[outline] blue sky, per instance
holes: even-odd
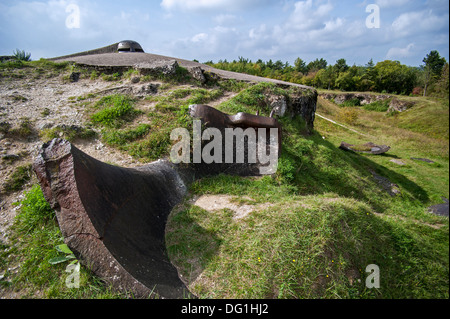
[[[100,47],[126,39],[137,40],[147,52],[200,61],[225,59],[232,60],[242,56],[254,61],[258,59],[288,62],[292,64],[298,56],[307,62],[323,57],[332,65],[337,59],[345,58],[348,64],[364,65],[372,58],[375,63],[387,59],[398,60],[407,65],[420,66],[426,54],[432,50],[436,50],[449,61],[449,4],[447,0],[301,0],[157,0],[153,1],[53,0],[18,1],[0,0],[0,55],[11,55],[16,48],[30,52],[33,59],[58,56]],[[376,22],[376,11],[365,11],[369,5],[375,5],[379,13],[379,27],[369,28],[365,20]],[[74,17],[73,5],[79,10],[79,24],[70,19]]]

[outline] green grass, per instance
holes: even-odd
[[[121,77],[120,73],[116,72],[117,73],[110,74],[106,74],[102,73],[101,76],[103,81],[118,81],[120,80],[122,76]],[[92,73],[91,74],[92,76]]]
[[[386,117],[383,105],[342,108],[331,102],[319,98],[317,112],[340,123],[343,109],[351,109],[353,113],[346,126],[364,134],[358,134],[316,116],[314,134],[307,135],[304,122],[300,116],[280,118],[283,129],[283,144],[277,174],[260,178],[220,175],[201,179],[190,185],[188,197],[170,216],[166,231],[166,247],[171,260],[185,277],[191,290],[202,298],[448,298],[448,258],[449,254],[448,219],[428,213],[427,207],[441,202],[441,197],[448,197],[448,100],[400,97],[417,103],[407,111]],[[135,100],[121,94],[100,98],[93,96],[86,100],[89,119],[101,129],[100,138],[106,143],[121,150],[146,163],[167,156],[171,147],[170,132],[177,127],[192,128],[187,105],[195,103],[209,103],[232,91],[240,93],[216,107],[230,114],[238,112],[269,114],[264,95],[268,93],[286,95],[293,93],[268,83],[254,85],[231,82],[214,82],[202,87],[179,86],[187,72],[180,68],[179,77],[157,95],[143,100]],[[47,262],[58,255],[55,247],[63,242],[54,215],[42,201],[42,195],[36,186],[24,197],[14,232],[16,242],[11,246],[1,243],[0,264],[3,268],[18,262],[18,257],[24,264],[16,276],[7,272],[1,284],[11,288],[28,289],[30,295],[39,289],[46,297],[65,298],[113,298],[125,296],[114,294],[86,269],[82,268],[82,289],[70,290],[64,286],[64,264],[51,265]],[[209,194],[226,194],[234,197],[234,203],[255,205],[255,210],[242,219],[234,219],[234,212],[229,209],[208,212],[192,204],[191,198]],[[372,142],[392,146],[385,155],[360,154],[342,151],[338,146],[343,141],[356,145]],[[377,264],[380,270],[380,289],[369,289],[365,286],[366,266]],[[378,184],[371,172],[385,177],[398,186],[402,194],[392,197]],[[409,157],[424,157],[433,160],[435,164],[413,161]],[[391,159],[400,159],[408,164],[403,166],[392,163]],[[0,127],[6,131],[12,129],[5,124]],[[25,213],[31,205],[32,214]]]
[[[269,208],[255,212],[243,220],[234,222],[230,210],[210,212],[191,206],[173,215],[169,225],[167,237],[169,254],[175,264],[181,267],[183,275],[190,279],[192,291],[202,298],[405,298],[428,298],[448,296],[447,282],[448,278],[445,265],[448,249],[444,244],[439,244],[442,254],[437,256],[429,252],[435,240],[445,240],[446,230],[435,231],[425,241],[403,225],[397,226],[387,222],[372,213],[370,206],[351,199],[330,196],[288,196]],[[378,264],[381,274],[381,288],[370,290],[365,287],[365,267],[371,264]],[[425,227],[415,226],[426,233],[432,233]]]
[[[449,139],[449,118],[448,114],[449,106],[449,99],[418,98],[419,102],[414,106],[412,110],[397,115],[391,120],[399,127],[414,132],[421,133],[434,139],[447,140]]]
[[[194,104],[204,104],[219,98],[223,95],[223,91],[220,89],[210,89],[210,90],[202,88],[181,88],[179,89],[175,89],[165,96],[151,97],[147,100],[152,100],[157,101],[155,108],[158,111],[165,113],[169,112],[176,111],[181,107],[185,107]]]
[[[15,192],[21,190],[27,182],[29,182],[31,178],[31,165],[22,165],[24,166],[19,166],[15,168],[15,169],[4,185],[4,191],[9,192]]]
[[[141,124],[135,128],[119,130],[106,130],[102,133],[103,140],[108,144],[114,146],[124,146],[128,143],[136,140],[148,134],[150,130],[151,126],[147,124]]]
[[[80,270],[80,288],[66,288],[65,280],[68,275],[65,271],[67,263],[52,265],[49,261],[60,254],[55,247],[63,243],[63,238],[58,226],[54,212],[44,198],[39,185],[34,185],[29,191],[25,192],[24,198],[16,204],[19,208],[18,214],[11,229],[10,244],[2,244],[0,252],[0,265],[4,273],[4,278],[0,282],[2,288],[14,291],[21,291],[25,292],[24,298],[102,298],[123,298],[128,296],[118,294],[96,277],[83,265]],[[7,269],[7,265],[19,265],[18,274],[13,274]]]
[[[105,107],[91,116],[92,121],[104,127],[101,133],[102,140],[109,145],[125,151],[136,159],[147,162],[167,156],[173,143],[170,139],[170,134],[173,129],[181,127],[191,129],[192,122],[189,115],[188,105],[206,103],[221,97],[224,92],[219,88],[208,89],[196,87],[190,88],[177,88],[162,95],[150,97],[139,103],[135,101],[128,101],[124,96],[116,95],[104,97],[95,103],[94,108]],[[145,112],[138,110],[139,104],[152,102],[156,103],[153,111]],[[114,117],[118,112],[123,112],[123,116]],[[139,118],[135,117],[140,114]]]
[[[8,130],[7,133],[12,136],[22,138],[26,138],[32,135],[34,130],[31,120],[28,118],[23,118],[17,127],[13,127]]]
[[[384,100],[376,101],[369,104],[364,105],[363,108],[366,110],[370,111],[385,112],[388,110],[391,99],[386,99]]]
[[[426,209],[429,205],[440,203],[443,196],[448,198],[448,138],[431,138],[429,133],[405,129],[399,123],[402,116],[419,118],[426,110],[414,107],[397,118],[388,117],[379,111],[352,107],[357,113],[356,121],[347,125],[372,137],[360,135],[317,117],[314,135],[304,135],[304,123],[298,118],[281,120],[283,127],[283,146],[279,168],[275,176],[259,178],[234,177],[222,175],[202,179],[194,183],[189,190],[191,195],[220,194],[232,195],[237,199],[248,196],[253,204],[264,205],[241,220],[232,219],[234,212],[228,209],[208,212],[194,205],[187,199],[171,216],[167,227],[166,240],[169,256],[188,281],[189,289],[202,298],[448,298],[448,219],[428,213]],[[252,112],[262,106],[262,87],[253,87],[218,107],[231,113],[238,111]],[[347,152],[337,148],[342,140],[354,144],[363,144],[370,141],[391,145],[391,150],[384,155],[359,154]],[[365,286],[366,266],[376,264],[380,270],[380,289],[370,289]],[[341,108],[331,102],[319,99],[318,112],[338,122]],[[402,194],[392,197],[373,178],[371,171],[388,178],[400,188]],[[441,126],[437,117],[429,116],[430,131],[439,131]],[[433,106],[448,115],[448,104],[438,105],[424,101],[434,115]],[[411,161],[409,157],[427,157],[437,161],[434,165]],[[399,166],[389,161],[396,157],[407,162],[407,166]]]
[[[30,77],[35,79],[44,78],[49,78],[58,76],[66,72],[68,72],[73,68],[69,62],[65,62],[57,63],[43,59],[33,61],[25,61],[17,60],[9,61],[4,63],[0,63],[0,78],[4,78],[6,79],[13,80],[16,78],[21,78]]]
[[[253,113],[259,110],[261,115],[269,116],[271,110],[267,106],[265,95],[271,93],[279,95],[287,95],[288,92],[278,87],[272,83],[261,82],[248,88],[243,90],[238,94],[231,99],[222,103],[219,107],[222,111],[227,113],[232,114],[240,112]]]
[[[42,140],[46,142],[54,138],[63,138],[71,142],[77,139],[91,139],[97,136],[96,132],[89,128],[74,125],[70,126],[62,125],[58,125],[58,126],[51,128],[41,130],[39,134]]]
[[[134,107],[135,99],[122,95],[118,94],[104,97],[94,104],[94,108],[99,110],[92,114],[90,118],[93,123],[96,124],[111,128],[118,128],[122,126],[125,122],[130,120],[140,113]]]

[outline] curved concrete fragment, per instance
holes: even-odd
[[[170,262],[166,253],[164,237],[166,221],[171,210],[185,195],[186,187],[182,179],[170,162],[162,161],[155,162],[137,169],[117,167],[99,161],[87,155],[65,140],[54,138],[51,142],[44,144],[33,166],[46,199],[56,211],[57,219],[66,243],[74,253],[100,277],[110,282],[115,288],[130,291],[137,297],[141,298],[156,294],[164,298],[181,298],[187,295],[188,291],[178,276],[177,270]]]
[[[55,139],[43,145],[39,155],[33,165],[45,197],[55,211],[61,231],[66,243],[79,259],[103,279],[111,283],[116,289],[130,291],[135,297],[144,298],[153,294],[166,298],[181,298],[190,294],[179,277],[177,271],[168,258],[165,247],[165,230],[167,219],[171,211],[183,198],[187,191],[187,185],[201,177],[223,173],[235,175],[259,175],[258,170],[263,163],[208,163],[203,162],[174,164],[166,160],[160,160],[138,168],[123,168],[101,162],[84,153],[64,139]],[[205,126],[214,127],[221,131],[227,128],[277,128],[279,144],[272,146],[271,142],[265,147],[281,147],[281,126],[276,119],[244,113],[229,115],[206,105],[191,105],[190,110],[191,116],[200,120]],[[240,150],[248,155],[249,146]]]
[[[220,148],[222,152],[218,162],[214,162],[209,164],[201,163],[191,165],[195,172],[197,178],[209,175],[214,175],[222,173],[231,175],[252,176],[268,175],[273,174],[276,169],[277,164],[270,162],[261,162],[259,157],[252,158],[249,154],[260,152],[259,137],[259,130],[265,130],[265,142],[261,151],[267,154],[274,154],[272,159],[280,157],[281,152],[282,130],[281,125],[276,118],[256,115],[242,112],[232,115],[224,113],[210,106],[201,104],[194,104],[189,106],[190,116],[195,119],[200,119],[203,125],[207,128],[214,128],[219,130],[222,141]],[[228,151],[226,143],[228,133],[227,128],[233,131],[240,128],[242,133],[236,132],[230,134],[237,134],[229,140],[233,143]],[[249,128],[253,129],[254,134],[251,141],[250,137],[243,132]],[[276,129],[277,135],[272,138],[270,135],[270,129]],[[209,143],[202,140],[202,144]],[[238,154],[243,157],[238,159]],[[226,157],[231,154],[230,159]],[[268,167],[273,164],[272,168]]]
[[[341,142],[340,148],[347,151],[351,151],[361,153],[366,153],[370,154],[379,155],[385,153],[389,151],[390,147],[386,145],[377,145],[371,142],[366,143],[362,145],[353,145],[345,142]]]
[[[190,115],[194,118],[200,118],[206,126],[218,128],[234,128],[239,127],[245,129],[250,127],[255,128],[276,128],[278,131],[278,140],[279,154],[281,151],[282,128],[280,124],[276,119],[272,117],[273,112],[270,117],[260,116],[242,112],[232,115],[224,113],[210,106],[201,104],[189,105]]]

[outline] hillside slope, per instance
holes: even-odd
[[[350,130],[318,117],[315,123],[316,132],[311,136],[305,134],[300,119],[283,119],[283,149],[276,178],[256,179],[220,176],[202,180],[192,187],[192,196],[174,213],[168,226],[167,245],[172,258],[192,291],[203,297],[228,298],[448,298],[448,219],[429,214],[427,208],[430,204],[442,202],[441,196],[448,198],[448,138],[433,138],[433,129],[427,126],[425,132],[421,131],[419,122],[415,132],[402,127],[404,117],[420,118],[425,107],[417,107],[404,114],[398,114],[393,118],[383,113],[355,108],[351,123],[344,123]],[[356,144],[370,141],[391,146],[391,150],[384,155],[349,153],[338,148],[342,140]],[[340,113],[344,110],[333,103],[319,98],[318,113],[339,121],[346,118]],[[365,281],[371,272],[365,268],[374,264],[380,268],[380,289],[368,289]],[[448,113],[448,105],[442,105],[445,101],[431,101],[419,99],[433,115],[433,106]],[[228,111],[243,99],[236,98],[217,106]],[[442,129],[439,121],[443,114],[436,115],[428,124],[435,124],[437,133]],[[211,195],[219,197],[208,206],[196,204]],[[435,164],[411,160],[410,157],[429,157]],[[228,195],[228,204],[221,206],[220,196]],[[402,166],[392,163],[392,158],[406,163]],[[239,210],[251,211],[240,219]]]
[[[310,135],[301,118],[280,118],[283,128],[283,146],[277,174],[260,178],[222,175],[201,179],[191,186],[188,197],[172,212],[166,231],[166,246],[171,260],[192,292],[202,298],[448,298],[448,219],[429,213],[427,207],[448,198],[448,131],[444,127],[448,118],[448,101],[418,98],[415,107],[393,116],[359,107],[345,108],[319,97],[317,113],[353,129],[349,130],[319,117],[315,121],[315,131]],[[67,63],[59,64],[38,61],[27,65],[4,67],[1,71],[1,133],[2,219],[0,261],[1,297],[113,298],[129,296],[112,292],[83,266],[81,289],[69,289],[64,284],[66,264],[50,265],[48,261],[59,254],[54,248],[63,241],[51,211],[47,211],[35,179],[28,170],[42,142],[55,137],[67,138],[82,150],[100,160],[125,167],[134,167],[167,155],[171,142],[168,135],[173,127],[190,125],[185,109],[192,103],[208,103],[227,113],[268,111],[262,93],[270,90],[282,94],[284,89],[272,84],[256,84],[227,80],[202,85],[181,72],[176,79],[144,76],[133,71],[122,74],[103,74]],[[392,146],[385,155],[350,153],[338,148],[342,141],[357,144],[372,142]],[[365,283],[371,273],[371,264],[379,267],[380,288],[369,288]],[[73,83],[69,77],[75,70],[81,73],[79,81]],[[434,163],[412,160],[411,157],[431,159]],[[22,204],[18,209],[11,204],[17,200]],[[393,159],[402,161],[405,165],[394,164]]]

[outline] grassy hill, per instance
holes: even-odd
[[[193,293],[202,298],[448,298],[449,244],[448,219],[428,213],[426,207],[442,202],[441,197],[448,198],[449,153],[448,125],[449,109],[448,100],[398,96],[399,99],[414,99],[416,105],[407,111],[388,117],[385,112],[370,111],[360,107],[342,107],[319,97],[317,113],[348,128],[341,127],[317,115],[313,134],[307,134],[302,118],[280,118],[283,128],[283,144],[277,174],[260,178],[222,175],[200,179],[190,187],[188,197],[171,213],[166,231],[166,246],[170,258]],[[193,103],[211,103],[224,112],[233,113],[240,111],[256,113],[261,90],[275,90],[273,83],[252,85],[231,81],[221,81],[204,85],[190,81],[171,81],[141,77],[141,82],[159,82],[158,94],[141,100],[116,92],[109,95],[91,94],[69,97],[66,103],[83,113],[88,138],[68,134],[59,127],[38,131],[41,141],[57,136],[69,136],[75,144],[101,140],[108,148],[146,163],[166,155],[171,147],[168,135],[173,127],[189,125],[187,106]],[[82,266],[81,290],[70,290],[64,286],[64,265],[50,265],[47,261],[59,254],[53,247],[63,242],[53,214],[45,202],[38,186],[29,187],[20,201],[19,216],[13,229],[14,246],[1,242],[0,266],[6,270],[14,263],[22,265],[15,276],[8,269],[0,280],[1,288],[22,287],[30,297],[38,290],[43,297],[100,298],[129,297],[114,293]],[[391,145],[390,151],[383,155],[349,153],[338,148],[342,140],[355,145],[370,142]],[[37,76],[46,70],[42,63],[2,71],[3,80],[9,82],[25,78],[28,71]],[[220,209],[204,209],[195,204],[197,200],[206,196],[226,196],[233,205]],[[113,80],[81,69],[81,78],[87,81],[113,81],[113,87],[137,74],[116,75]],[[380,274],[380,287],[369,289],[365,282],[370,273],[365,270],[369,265],[378,265]],[[45,73],[49,78],[60,76],[64,82],[75,67],[66,64]],[[239,219],[233,207],[246,207],[252,210]],[[432,159],[434,164],[411,160],[411,157]],[[404,166],[393,163],[392,159],[404,161]],[[396,196],[389,192],[394,187]]]
[[[448,117],[448,102],[419,98],[418,106],[389,118],[383,113],[356,108],[352,123],[344,125],[366,134],[361,135],[318,117],[315,122],[316,130],[312,136],[305,135],[301,119],[283,119],[283,150],[276,178],[265,177],[261,179],[221,176],[201,180],[192,187],[191,194],[196,197],[208,194],[230,194],[236,201],[258,207],[244,219],[234,220],[232,210],[206,211],[192,204],[193,200],[187,200],[172,217],[168,226],[167,245],[171,258],[178,267],[193,291],[202,297],[223,298],[448,298],[448,219],[431,215],[425,207],[441,201],[441,196],[448,197],[448,134],[443,133]],[[363,155],[346,152],[338,148],[342,140],[351,143],[364,143],[369,141],[390,145],[392,149],[385,155]],[[317,112],[337,121],[341,118],[342,109],[333,103],[319,98]],[[368,289],[364,283],[368,275],[365,270],[369,264],[376,264],[380,270],[380,289]],[[393,197],[378,183],[373,174],[386,177],[397,186],[401,193]],[[434,164],[413,161],[409,157],[427,157],[434,160]],[[230,103],[237,104],[238,96],[233,100],[218,106],[226,112]],[[402,159],[406,165],[393,164],[390,159]],[[247,110],[254,111],[249,104]]]

